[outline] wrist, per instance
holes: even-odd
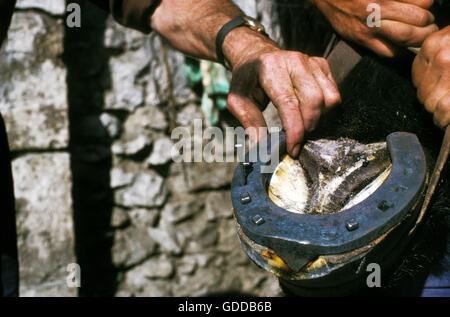
[[[252,30],[244,25],[229,32],[225,38],[222,45],[222,51],[226,61],[227,66],[232,69],[237,65],[241,65],[246,62],[254,60],[260,55],[262,54],[280,50],[279,46],[274,42],[262,34]]]

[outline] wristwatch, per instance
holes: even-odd
[[[224,57],[222,50],[222,45],[225,38],[228,33],[232,30],[238,27],[242,26],[246,26],[253,30],[266,36],[268,36],[263,25],[260,22],[253,18],[248,16],[239,16],[234,18],[225,24],[219,31],[216,38],[216,53],[218,60],[221,64],[225,64]]]
[[[264,27],[259,21],[251,17],[247,16],[242,16],[242,20],[243,18],[245,21],[245,25],[249,27],[251,29],[257,32],[267,35]]]

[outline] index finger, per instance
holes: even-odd
[[[434,1],[435,0],[396,0],[397,2],[401,2],[410,4],[418,6],[422,8],[427,9],[431,7],[433,5]]]
[[[400,3],[396,1],[388,1],[384,2],[381,2],[381,20],[391,20],[405,23],[411,25],[423,27],[434,23],[435,19],[434,15],[429,11],[419,6],[407,3]]]
[[[300,148],[300,144],[303,140],[304,136],[304,124],[302,115],[300,109],[300,101],[298,100],[293,87],[290,76],[286,69],[286,65],[280,64],[280,59],[274,56],[264,63],[264,69],[260,77],[260,81],[261,85],[279,112],[283,126],[286,132],[286,140],[287,150],[290,155],[294,157],[298,155]],[[306,73],[303,63],[298,63],[297,69]],[[282,59],[281,63],[285,63]]]

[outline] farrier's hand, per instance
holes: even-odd
[[[319,58],[312,58],[301,53],[281,50],[274,42],[245,26],[232,29],[226,36],[222,45],[222,52],[229,67],[232,71],[232,80],[227,105],[229,109],[246,128],[252,127],[256,128],[266,126],[261,111],[270,98],[278,109],[286,133],[288,153],[297,157],[305,131],[311,131],[316,125],[322,112],[340,101],[340,95],[332,76],[326,60]],[[187,54],[216,61],[216,37],[220,29],[233,18],[245,14],[229,0],[162,0],[151,17],[151,27],[176,48]],[[255,140],[259,135],[249,135]]]
[[[225,46],[224,52],[232,67],[232,80],[227,103],[228,108],[237,118],[245,128],[266,126],[260,109],[266,106],[269,98],[277,108],[281,118],[286,133],[288,153],[294,157],[298,155],[305,132],[314,130],[322,112],[340,102],[340,95],[326,60],[322,58],[308,56],[299,52],[282,50],[272,42],[264,38],[249,41],[245,41],[245,32],[251,32],[250,36],[255,36],[255,32],[243,28],[239,31],[232,31],[225,40],[224,45],[233,41],[233,37],[238,37],[242,41],[236,41],[237,46],[227,54]]]
[[[447,27],[429,36],[424,43],[419,53],[416,57],[414,61],[412,70],[413,82],[417,89],[417,94],[419,99],[424,105],[427,110],[433,114],[433,118],[436,125],[443,128],[450,124],[450,26]]]
[[[438,29],[434,22],[434,16],[427,10],[433,5],[433,0],[398,0],[394,1],[390,0],[311,0],[324,15],[331,24],[337,33],[349,40],[357,43],[370,49],[381,56],[391,57],[395,55],[398,47],[419,47],[426,38],[430,34]],[[378,4],[380,8],[381,23],[380,27],[368,27],[367,18],[372,11],[368,9],[369,4]]]

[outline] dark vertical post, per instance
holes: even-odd
[[[108,56],[104,46],[104,34],[106,25],[107,13],[85,0],[67,1],[67,3],[78,3],[81,8],[81,27],[70,27],[66,24],[65,28],[64,51],[64,60],[67,67],[67,77],[69,112],[69,132],[70,138],[69,147],[73,185],[72,190],[76,257],[81,269],[81,286],[79,296],[113,296],[116,288],[116,272],[111,259],[111,249],[113,242],[113,235],[110,227],[113,199],[109,176],[111,165],[110,140],[99,118],[104,105],[104,90],[109,78]]]

